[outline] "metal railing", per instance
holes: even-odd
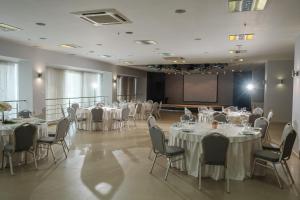
[[[142,95],[138,94],[136,95],[117,95],[117,99],[119,102],[124,101],[128,102],[133,101],[141,100]]]
[[[89,97],[82,97],[62,98],[49,98],[45,99],[45,116],[47,121],[55,121],[59,119],[63,116],[62,112],[67,113],[67,109],[69,106],[70,108],[73,103],[77,103],[82,107],[89,107],[97,104],[98,103],[106,104],[107,102],[107,96],[93,96]]]
[[[18,116],[19,111],[20,111],[22,107],[23,109],[28,107],[29,106],[25,104],[27,104],[27,100],[3,100],[5,101],[0,100],[0,102],[4,102],[9,103],[12,107],[11,111],[8,111],[4,114],[10,118],[14,118]]]

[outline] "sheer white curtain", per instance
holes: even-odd
[[[69,106],[69,104],[76,102],[80,104],[80,106],[87,107],[94,105],[95,102],[99,102],[99,98],[80,98],[83,97],[88,97],[101,96],[102,94],[101,88],[102,88],[102,73],[95,73],[67,70],[58,69],[47,67],[47,75],[46,96],[49,100],[49,98],[75,98],[75,99],[55,101],[48,100],[48,104],[47,109],[48,110],[47,114],[48,118],[53,118],[58,119],[61,115],[60,109],[61,105],[65,108]],[[50,104],[61,104],[56,106]],[[50,107],[54,107],[56,109],[50,109]]]
[[[0,61],[0,101],[7,101],[18,100],[18,64],[11,62]],[[17,104],[12,102],[9,102],[13,108],[13,110],[9,112],[5,113],[11,117],[17,117],[11,113],[16,113],[16,108]]]

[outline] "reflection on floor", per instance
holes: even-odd
[[[0,171],[0,200],[20,199],[25,200],[77,200],[94,199],[109,200],[113,199],[124,200],[151,200],[156,199],[171,200],[190,199],[215,200],[224,199],[263,200],[270,199],[274,200],[291,199],[299,199],[300,177],[300,160],[294,156],[289,163],[292,173],[296,182],[294,186],[288,186],[286,178],[281,168],[278,166],[279,171],[283,181],[286,183],[282,191],[278,186],[276,180],[271,172],[267,172],[266,177],[257,177],[243,181],[231,181],[231,194],[226,194],[223,181],[216,181],[209,179],[203,179],[203,191],[197,190],[197,179],[172,169],[167,182],[163,182],[163,175],[165,171],[165,160],[161,158],[152,175],[148,173],[152,162],[147,157],[149,152],[150,142],[145,121],[139,121],[136,127],[125,128],[121,131],[101,132],[87,132],[81,131],[71,134],[72,135],[68,140],[71,144],[71,149],[66,160],[61,149],[57,148],[55,153],[60,159],[58,163],[54,164],[51,157],[38,161],[39,167],[37,171],[32,164],[24,166],[15,167],[16,176],[11,176],[8,169]],[[163,118],[159,120],[159,124],[164,130],[168,130],[169,125],[174,122],[179,118],[179,113],[163,113]],[[271,127],[271,135],[275,140],[279,140],[283,125],[274,123]]]

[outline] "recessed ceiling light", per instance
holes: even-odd
[[[177,9],[176,8],[175,13],[180,14],[182,14],[186,12],[186,10],[184,9]]]
[[[46,24],[41,22],[38,22],[34,24],[37,24],[35,25],[42,26],[46,26]]]
[[[246,40],[253,40],[254,38],[254,33],[250,33],[248,34],[232,34],[228,36],[228,39],[231,41]]]
[[[61,44],[58,46],[65,48],[79,48],[81,47],[75,44]]]
[[[42,40],[46,40],[48,38],[44,37],[39,38]]]
[[[242,62],[245,60],[242,58],[240,58],[239,61]]]
[[[199,38],[195,38],[194,40],[198,41],[203,39]]]
[[[102,46],[102,44],[98,43],[99,44],[95,44],[98,46]]]
[[[130,31],[128,31],[124,33],[128,34],[132,34],[134,33]]]
[[[7,32],[12,31],[19,31],[23,29],[14,26],[3,23],[0,23],[0,30]]]
[[[101,55],[102,58],[110,58],[112,56],[108,55]]]
[[[229,50],[229,53],[232,54],[236,51],[233,50]]]
[[[266,4],[268,0],[228,0],[228,6],[229,12],[236,12],[253,11],[261,11],[265,9]]]
[[[156,41],[150,40],[136,40],[135,43],[138,44],[151,45],[155,45],[158,43]]]
[[[237,49],[239,50],[229,50],[230,55],[231,54],[235,54],[246,53],[247,51],[248,50],[243,50]]]

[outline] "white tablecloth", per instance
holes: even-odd
[[[89,107],[91,108],[78,108],[76,112],[77,118],[84,118],[87,120],[86,121],[78,123],[78,125],[79,129],[88,130],[101,130],[102,126],[103,128],[103,130],[111,130],[119,128],[116,123],[112,123],[114,122],[113,119],[120,119],[122,115],[122,110],[121,108],[103,107],[102,106],[103,112],[103,124],[99,123],[93,123],[92,120],[92,116],[91,109],[94,107]]]
[[[251,131],[255,135],[242,135],[243,130],[244,128],[232,124],[220,125],[218,129],[212,129],[211,124],[205,123],[196,123],[198,124],[184,125],[181,127],[174,123],[170,128],[169,145],[181,146],[185,149],[186,163],[188,174],[197,178],[200,161],[199,159],[202,154],[202,146],[201,141],[204,136],[213,132],[217,132],[222,134],[229,138],[230,142],[228,153],[228,160],[229,178],[235,180],[243,180],[250,175],[253,158],[253,153],[257,150],[261,149],[261,136],[259,131]],[[202,176],[206,177],[210,177],[216,180],[224,178],[224,171],[223,167],[217,166],[206,166],[202,168]],[[182,161],[174,163],[175,167],[181,170],[185,169]]]
[[[29,123],[33,124],[37,126],[37,139],[48,135],[48,124],[46,121],[36,118],[28,118],[24,119],[17,119],[11,120],[17,122],[14,124],[0,124],[0,149],[2,153],[4,145],[10,142],[13,133],[15,128],[20,125],[24,123]],[[19,163],[24,161],[24,154],[22,153],[16,153],[13,159],[14,163]],[[38,149],[38,153],[37,158],[41,158],[45,156],[45,151],[42,149]],[[28,154],[28,162],[32,161],[32,158],[30,154]],[[1,152],[0,158],[0,164],[1,166],[2,158],[2,154]]]

